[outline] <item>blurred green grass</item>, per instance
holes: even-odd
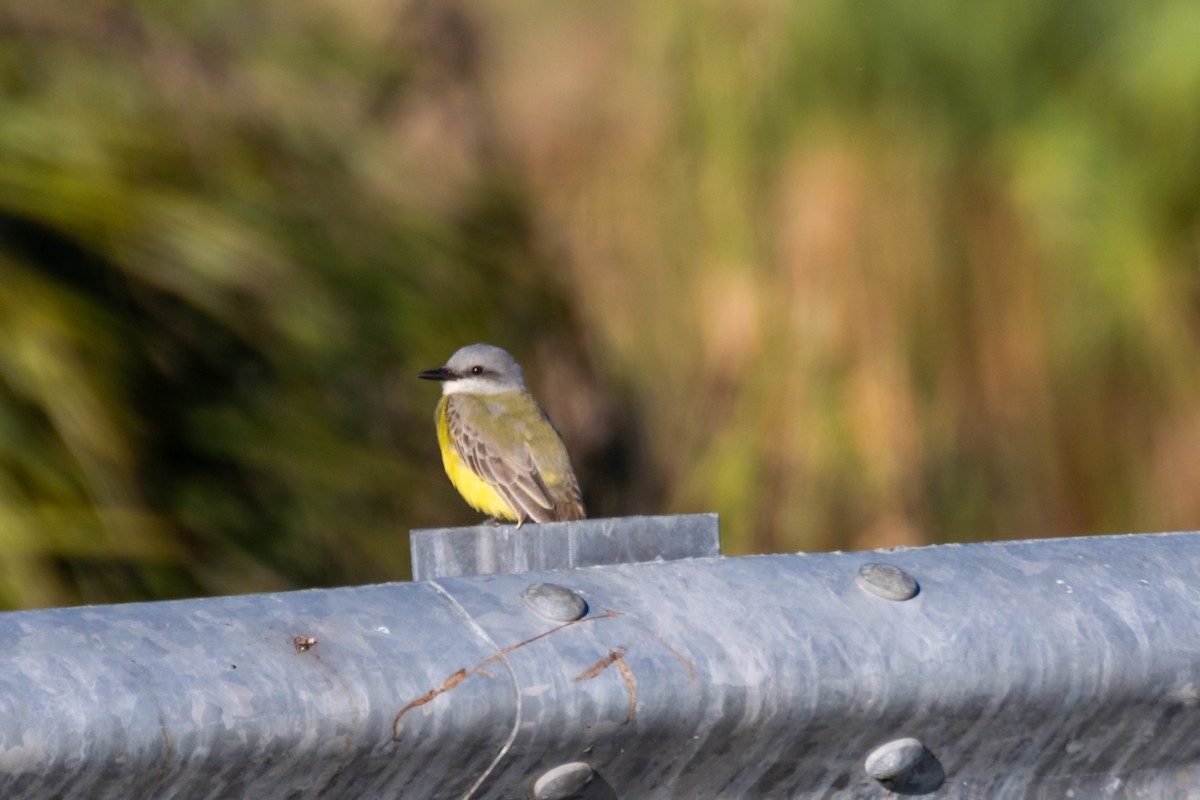
[[[406,530],[474,521],[442,475],[431,430],[434,391],[412,378],[466,342],[488,339],[515,352],[569,444],[593,515],[720,511],[727,552],[866,547],[971,539],[1194,528],[1200,518],[1200,380],[1197,376],[1200,224],[1200,13],[1183,0],[1031,3],[1014,0],[984,9],[944,3],[641,4],[266,2],[248,8],[234,3],[33,5],[0,8],[0,606],[26,607],[380,581],[406,574]]]

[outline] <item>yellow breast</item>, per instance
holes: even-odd
[[[452,483],[469,505],[483,513],[496,518],[516,522],[519,516],[496,490],[487,482],[475,474],[460,456],[451,441],[445,409],[446,398],[442,398],[437,410],[437,436],[445,470]]]

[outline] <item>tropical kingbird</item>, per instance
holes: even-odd
[[[482,343],[465,346],[453,354],[445,366],[419,373],[419,378],[442,381],[443,395],[435,411],[436,430],[444,467],[453,484],[470,506],[494,518],[518,523],[574,520],[586,517],[577,481],[564,445],[552,422],[526,388],[521,367],[513,357],[501,348]]]

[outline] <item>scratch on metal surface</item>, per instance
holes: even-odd
[[[175,755],[175,744],[173,735],[166,722],[161,704],[156,701],[156,708],[158,724],[164,740],[164,753],[163,758],[159,765],[157,773],[158,781],[160,784],[165,780],[169,766]]]
[[[693,663],[681,653],[662,639],[659,635],[650,629],[640,625],[642,630],[664,648],[681,663],[687,670],[689,674],[689,679],[694,683],[697,679],[697,675]]]
[[[506,755],[515,740],[521,723],[523,707],[516,677],[506,660],[505,667],[514,690],[514,701],[515,705],[512,725],[508,736],[491,761],[464,795],[464,800],[472,797]],[[456,598],[436,581],[430,581],[428,585],[452,607],[490,648],[495,649],[497,645],[483,628],[467,611]],[[399,712],[393,722],[393,741],[398,741],[398,726],[400,717],[403,712]]]

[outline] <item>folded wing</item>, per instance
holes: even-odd
[[[451,438],[460,455],[473,471],[492,486],[518,514],[519,521],[543,522],[581,519],[586,516],[581,500],[579,487],[560,437],[533,399],[525,393],[514,393],[512,397],[494,396],[486,399],[451,395],[447,408],[447,422]]]

